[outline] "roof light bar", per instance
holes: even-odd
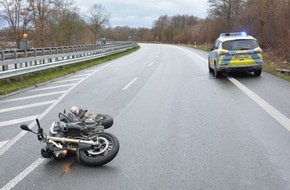
[[[247,33],[245,32],[236,32],[232,33],[222,33],[221,32],[220,37],[233,36],[247,36]]]

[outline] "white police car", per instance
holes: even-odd
[[[235,72],[246,71],[253,72],[255,76],[261,76],[263,62],[262,55],[262,50],[259,46],[258,41],[253,37],[248,35],[244,32],[239,32],[237,33],[222,33],[219,37],[215,42],[212,48],[208,58],[208,67],[210,72],[214,72],[214,74],[217,78],[220,77],[222,72]]]

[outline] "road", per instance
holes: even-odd
[[[9,189],[108,189],[139,189],[143,190],[192,189],[202,190],[213,189],[231,189],[240,190],[249,189],[278,190],[290,189],[290,99],[290,83],[265,73],[256,78],[250,73],[227,75],[218,79],[208,72],[207,59],[208,53],[184,47],[159,44],[141,44],[141,49],[129,55],[83,71],[26,90],[0,99],[0,190]],[[19,127],[20,123],[33,124],[33,120],[38,117],[46,132],[59,113],[74,105],[87,109],[91,112],[110,114],[114,119],[114,126],[107,131],[116,135],[120,142],[120,151],[115,159],[103,167],[89,167],[81,164],[73,157],[60,161],[40,158],[40,150],[44,145],[38,142],[35,135],[22,132]]]

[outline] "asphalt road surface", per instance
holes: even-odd
[[[184,47],[158,44],[141,44],[141,49],[127,56],[103,64],[0,99],[0,189],[27,189],[31,190],[48,189],[100,189],[165,190],[169,189],[218,190],[242,190],[247,189],[256,190],[290,189],[290,83],[263,72],[259,78],[250,73],[227,75],[217,79],[208,71],[207,60],[208,53]],[[114,126],[106,131],[114,134],[120,140],[120,151],[114,160],[102,167],[89,167],[77,162],[76,157],[70,157],[62,161],[41,158],[40,149],[45,145],[38,142],[35,135],[21,131],[19,127],[21,123],[31,124],[37,117],[47,132],[53,120],[57,120],[58,113],[74,105],[87,109],[91,112],[108,114],[114,118]]]

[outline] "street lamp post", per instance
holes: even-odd
[[[28,35],[29,34],[25,33],[22,35],[22,39],[20,41],[20,49],[21,49],[25,50],[30,49],[30,40],[28,39]]]

